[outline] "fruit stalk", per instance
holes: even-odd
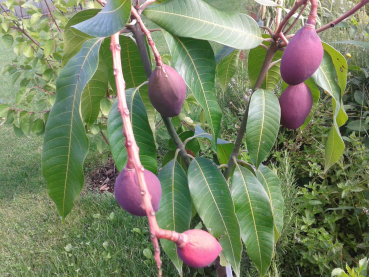
[[[337,24],[353,14],[368,3],[369,3],[369,0],[363,0],[346,13],[341,16],[333,21],[317,29],[316,32],[319,33],[333,27]]]
[[[140,16],[137,12],[135,8],[132,5],[131,10],[132,15],[135,17],[135,18],[140,26],[142,31],[146,36],[149,44],[153,51],[156,62],[156,66],[162,66],[163,64],[161,57],[157,49],[153,40],[152,39],[150,31],[146,28],[142,21]]]
[[[142,28],[146,31],[146,27],[138,24],[138,23],[130,28],[136,39],[137,46],[141,57],[147,78],[149,79],[152,73],[151,65],[148,54],[147,50],[142,34],[143,33]],[[180,150],[179,154],[184,162],[187,168],[188,168],[190,164],[190,160],[187,155],[187,153],[183,144],[175,130],[169,118],[165,117],[162,117],[168,132],[172,139],[175,144],[175,147]],[[152,37],[151,36],[150,32],[147,33]]]
[[[133,132],[129,114],[129,110],[127,104],[125,94],[125,82],[123,78],[123,74],[121,64],[121,58],[120,54],[121,48],[119,42],[119,33],[115,33],[111,38],[110,50],[112,51],[113,61],[113,66],[117,89],[118,103],[118,109],[121,114],[123,123],[123,133],[125,137],[125,144],[127,151],[127,167],[135,169],[142,196],[142,204],[143,208],[146,212],[148,218],[150,229],[150,233],[152,234],[151,239],[153,243],[155,251],[155,258],[158,270],[158,276],[162,276],[161,271],[161,264],[159,243],[156,234],[158,227],[154,211],[151,202],[151,197],[148,192],[143,172],[144,170],[139,158],[139,149],[136,143]]]
[[[125,144],[127,151],[127,168],[135,170],[140,188],[142,197],[142,207],[145,211],[149,222],[151,240],[152,240],[155,252],[155,258],[158,270],[158,277],[162,276],[161,268],[160,249],[158,241],[161,238],[170,240],[180,245],[185,245],[187,241],[187,235],[178,233],[174,231],[161,229],[157,223],[154,210],[151,203],[151,197],[146,185],[144,174],[144,168],[141,163],[139,157],[139,149],[136,143],[134,136],[125,95],[125,84],[121,64],[121,58],[120,54],[121,48],[119,44],[119,33],[115,33],[111,38],[110,48],[112,52],[113,60],[113,65],[115,80],[116,80],[118,101],[118,109],[121,114],[123,123],[123,133],[125,137]]]
[[[311,8],[309,16],[307,21],[306,24],[310,24],[315,26],[316,25],[316,21],[317,11],[318,5],[317,0],[311,0]]]
[[[246,131],[247,120],[248,120],[249,103],[248,103],[242,122],[240,126],[232,153],[228,161],[226,171],[225,169],[224,176],[226,180],[229,178],[233,168],[235,164],[234,160],[238,157],[241,144],[243,140],[244,135]],[[272,42],[269,47],[264,62],[253,91],[255,91],[261,87],[271,64],[275,53],[278,51],[278,46],[276,42]]]
[[[308,0],[301,0],[297,1],[290,11],[282,21],[279,25],[279,26],[273,37],[276,42],[279,38],[279,36],[282,31],[284,27],[292,16],[293,16],[299,7],[305,4]]]

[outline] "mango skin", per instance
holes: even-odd
[[[285,127],[289,129],[296,129],[303,125],[305,121],[311,110],[313,102],[313,98],[311,92],[309,88],[304,82],[300,84],[295,86],[289,86],[284,90],[279,99],[280,106],[281,110],[281,119],[280,124]]]
[[[148,92],[149,98],[151,102],[154,107],[162,116],[167,117],[173,117],[179,115],[184,101],[186,96],[186,85],[183,79],[176,70],[171,67],[167,65],[163,64],[162,66],[157,66],[151,75],[149,81],[148,88]]]
[[[207,266],[211,264],[218,256],[222,250],[222,248],[219,243],[212,235],[205,231],[197,229],[191,229],[193,230],[188,230],[182,233],[188,235],[188,240],[185,246],[181,247],[177,246],[177,253],[180,259],[185,263],[190,266],[195,268],[199,268]]]
[[[315,30],[315,28],[310,25],[306,25],[302,28],[301,28],[289,42],[282,56],[280,70],[282,79],[289,85],[297,85],[303,82],[312,76],[314,72],[318,69],[323,59],[324,51],[321,41]]]
[[[114,191],[115,191],[115,197],[118,203],[123,209],[132,214],[138,216],[146,216],[146,212],[141,208],[142,198],[137,177],[136,171],[133,169],[128,169],[125,167],[116,179]],[[147,170],[144,170],[144,176],[146,183],[148,191],[152,198],[151,200],[153,208],[155,212],[159,210],[162,191],[160,182],[156,175],[151,172]]]

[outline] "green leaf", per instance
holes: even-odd
[[[346,41],[341,41],[331,42],[329,43],[334,43],[349,44],[354,45],[360,47],[362,47],[368,50],[369,48],[369,42],[362,41],[348,40]]]
[[[261,46],[257,46],[256,48],[251,49],[249,54],[248,61],[248,68],[250,83],[252,89],[255,85],[261,70],[264,60],[265,60],[267,51]],[[280,61],[273,66],[269,69],[261,86],[261,88],[266,90],[273,91],[281,78],[280,71]],[[273,57],[272,62],[279,61],[282,57],[283,52],[277,51]],[[263,34],[263,38],[270,38],[270,35]],[[263,44],[269,47],[270,42],[263,42]]]
[[[39,20],[42,16],[42,14],[40,13],[34,13],[31,17],[30,22],[32,27],[33,26],[39,21]]]
[[[365,121],[363,120],[354,120],[349,122],[346,127],[351,130],[362,132],[363,132],[369,129],[369,125],[365,124]]]
[[[53,53],[55,45],[55,41],[52,39],[46,41],[43,47],[44,49],[44,53],[45,57],[47,57]]]
[[[33,124],[32,129],[32,133],[37,134],[43,133],[45,129],[44,121],[41,119],[36,119]]]
[[[327,172],[330,167],[334,164],[336,163],[343,153],[345,146],[339,131],[338,125],[335,121],[329,132],[327,141],[325,147],[325,170],[323,171]]]
[[[242,244],[240,238],[240,228],[235,214],[230,192],[226,181],[216,165],[209,160],[204,158],[195,158],[192,161],[188,170],[188,181],[192,200],[200,217],[208,230],[214,237],[219,238],[219,242],[223,248],[222,252],[227,260],[231,265],[237,276],[240,276],[240,263],[242,248]]]
[[[23,48],[23,53],[25,57],[30,58],[34,57],[34,51],[32,47],[30,46],[32,45],[26,44]]]
[[[264,165],[260,165],[258,170],[256,173],[257,178],[264,188],[268,195],[274,220],[275,229],[276,229],[274,234],[275,242],[276,243],[282,231],[283,227],[283,214],[284,202],[282,194],[280,187],[280,182],[278,176],[270,169]]]
[[[6,115],[9,109],[9,106],[6,104],[1,104],[0,102],[0,117],[2,117]]]
[[[14,135],[15,133],[16,137],[20,137],[24,136],[24,134],[21,128],[16,126],[17,125],[13,125]]]
[[[28,135],[32,129],[33,119],[33,114],[28,113],[27,111],[22,111],[20,117],[20,126],[24,134]]]
[[[12,46],[13,42],[14,41],[13,36],[9,35],[4,35],[1,40],[3,45],[6,47],[8,47]]]
[[[313,98],[313,105],[317,103],[318,103],[320,96],[320,90],[312,79],[313,78],[309,78],[309,79],[305,81],[305,83],[309,88],[312,94]],[[312,109],[306,119],[304,123],[300,128],[301,131],[309,124],[312,117],[313,109]],[[283,82],[283,85],[286,85],[286,88],[287,86],[288,85]]]
[[[81,112],[83,121],[90,127],[97,119],[100,111],[100,103],[101,99],[105,96],[108,86],[108,82],[107,69],[105,62],[103,58],[100,50],[98,67],[95,73],[85,87],[82,94],[81,101]]]
[[[127,90],[126,91],[127,104],[130,112],[130,117],[136,142],[140,150],[139,154],[142,165],[148,170],[156,174],[157,172],[157,156],[156,147],[152,132],[148,122],[146,110],[139,94],[139,90],[132,88]],[[123,169],[127,160],[127,152],[124,143],[125,139],[123,135],[123,124],[122,119],[117,107],[118,102],[116,97],[109,114],[108,121],[108,136],[110,147],[114,160],[119,171]]]
[[[57,90],[55,103],[51,110],[46,126],[42,156],[42,168],[43,174],[47,182],[49,196],[53,199],[57,206],[60,215],[63,221],[73,207],[73,203],[80,193],[84,183],[83,163],[88,150],[88,141],[80,113],[80,102],[83,89],[95,72],[98,66],[98,55],[102,39],[92,39],[85,42],[81,50],[76,56],[72,58],[61,72],[57,80],[56,85]]]
[[[16,81],[17,81],[21,74],[21,72],[14,72],[16,73],[12,74],[11,78],[12,80],[11,81],[12,85],[14,85]]]
[[[160,172],[158,177],[162,187],[162,195],[160,203],[160,208],[156,215],[159,227],[168,230],[173,230],[180,233],[184,232],[190,228],[191,214],[191,199],[186,174],[180,165],[172,159],[170,162],[166,164]],[[175,243],[168,240],[162,239],[161,244],[164,250],[171,260],[177,269],[180,275],[182,275],[182,266],[183,262],[179,258],[176,252],[176,247]]]
[[[215,65],[214,53],[209,42],[186,38],[181,38],[173,36],[164,31],[164,35],[172,55],[174,67],[183,78],[198,102],[204,110],[206,119],[212,132],[212,149],[216,152],[216,141],[220,128],[220,124],[222,113],[214,93]]]
[[[278,132],[280,124],[280,106],[277,97],[272,93],[266,90],[260,89],[253,93],[250,104],[246,129],[246,138],[247,148],[251,159],[256,168],[258,168],[259,164],[267,157],[275,142]]]
[[[234,146],[233,142],[228,144],[218,144],[217,147],[217,153],[220,165],[221,164],[227,164],[233,150]]]
[[[91,39],[93,37],[71,27],[72,26],[83,21],[93,17],[101,10],[99,9],[90,9],[88,10],[84,10],[76,14],[70,19],[65,27],[64,31],[64,35],[63,39],[64,43],[62,65],[65,66],[70,59],[78,53],[81,48],[83,44],[87,39]]]
[[[100,108],[102,112],[102,114],[108,116],[109,113],[112,106],[112,104],[109,99],[105,98],[103,98],[102,100],[101,98],[100,104]]]
[[[112,35],[118,32],[123,29],[130,18],[131,10],[131,0],[109,0],[106,4],[102,10],[94,17],[77,24],[72,27],[77,29],[91,36],[98,37],[107,37]]]
[[[147,80],[146,74],[143,65],[138,49],[134,41],[129,37],[120,36],[121,53],[122,67],[124,78],[126,82],[126,89],[137,87]],[[110,48],[110,39],[106,39],[102,46],[102,50],[107,64],[109,75],[109,80],[110,84],[116,94],[116,87],[115,78],[113,72],[113,65],[112,54]],[[148,115],[148,118],[153,134],[155,134],[155,109],[152,105],[149,99],[148,94],[148,86],[144,86],[140,88],[140,95],[143,102],[146,108],[146,111]]]
[[[208,4],[200,0],[172,0],[159,5],[153,6],[144,10],[144,15],[164,29],[174,35],[182,37],[188,37],[198,39],[214,41],[237,49],[251,49],[262,43],[262,39],[258,24],[250,17],[242,13],[232,14],[217,10]]]
[[[231,53],[222,59],[218,62],[216,67],[219,83],[224,93],[229,83],[237,70],[239,57],[240,50],[236,50],[234,49]]]
[[[217,9],[221,11],[233,13],[239,12],[244,4],[245,4],[245,1],[243,0],[226,0],[228,1],[220,0],[204,0],[204,2],[205,2]]]
[[[241,236],[246,248],[248,255],[258,268],[260,276],[264,276],[270,265],[273,254],[274,246],[274,231],[273,216],[269,199],[267,194],[263,187],[251,171],[236,164],[236,168],[232,180],[232,187],[231,192],[233,201],[235,206],[235,210],[241,229]]]

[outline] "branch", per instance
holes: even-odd
[[[142,197],[142,207],[145,211],[149,222],[150,232],[150,236],[153,243],[155,254],[155,259],[158,270],[158,277],[162,276],[161,268],[160,249],[158,239],[161,238],[167,239],[177,243],[179,245],[184,245],[188,242],[187,235],[178,233],[174,231],[160,229],[157,223],[154,210],[152,206],[150,192],[149,194],[144,176],[144,168],[141,163],[139,157],[139,149],[136,143],[130,119],[130,113],[127,104],[125,94],[125,82],[123,78],[123,73],[121,63],[121,58],[120,54],[121,48],[119,44],[119,32],[111,36],[111,42],[110,47],[113,57],[113,69],[117,87],[118,109],[121,114],[123,123],[123,133],[125,137],[125,144],[127,152],[127,161],[126,168],[133,170],[135,170]]]
[[[297,1],[290,11],[282,21],[274,35],[274,39],[276,42],[279,38],[279,34],[283,31],[282,30],[289,20],[295,13],[298,8],[306,3],[309,0],[301,0]]]
[[[295,19],[293,23],[290,26],[284,33],[285,35],[289,33],[287,32],[290,32],[293,27],[297,22],[301,16],[304,10],[306,9],[308,2],[306,2],[300,11],[298,15]]]
[[[138,11],[139,14],[143,14],[142,13],[146,8],[147,6],[156,2],[156,0],[148,0],[144,3],[143,3]]]
[[[45,3],[49,12],[49,13],[53,20],[56,26],[60,33],[62,33],[62,31],[58,25],[53,15],[52,14],[52,13],[47,2],[47,0],[44,0]]]
[[[358,10],[364,6],[368,3],[369,3],[369,0],[362,0],[362,1],[349,11],[340,17],[333,21],[329,23],[324,26],[317,29],[316,32],[319,33],[333,27],[345,19],[353,14]]]
[[[147,78],[149,79],[151,75],[152,71],[151,64],[142,32],[141,27],[138,21],[135,26],[129,26],[135,38],[136,38],[136,42],[140,55],[145,71]],[[181,149],[179,154],[187,167],[189,166],[190,162],[189,158],[187,157],[187,153],[183,144],[173,126],[169,118],[162,117],[164,123],[171,138],[175,144],[176,148]]]
[[[228,161],[226,169],[224,173],[224,176],[226,180],[229,178],[235,163],[239,154],[240,147],[243,140],[244,135],[246,131],[246,128],[248,117],[250,102],[249,102],[246,109],[242,122],[239,129],[232,153]],[[261,70],[255,85],[254,90],[255,91],[261,87],[273,59],[274,55],[278,51],[278,46],[276,42],[272,42],[269,47]]]
[[[279,7],[277,7],[277,11],[276,22],[275,30],[277,31],[281,20],[281,10],[283,10]],[[277,3],[281,6],[283,5],[283,1],[281,0],[279,0],[279,3]]]

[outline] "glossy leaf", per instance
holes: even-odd
[[[164,31],[164,35],[172,55],[174,67],[186,82],[186,84],[191,90],[195,98],[204,110],[206,119],[212,132],[212,147],[216,152],[216,139],[220,130],[220,123],[222,115],[222,112],[217,101],[214,91],[215,71],[215,63],[213,51],[209,42],[186,38],[181,38],[173,36]]]
[[[219,242],[223,248],[222,252],[227,260],[231,265],[237,276],[240,276],[240,263],[242,248],[242,244],[240,238],[240,228],[234,212],[234,208],[228,186],[222,174],[214,163],[207,159],[202,158],[193,159],[188,170],[188,181],[192,200],[197,211],[209,232],[216,238],[220,238]]]
[[[190,228],[191,214],[191,199],[186,175],[181,166],[173,160],[166,164],[160,172],[158,177],[162,187],[162,195],[160,203],[160,208],[156,215],[159,227],[168,230],[173,230],[180,233],[184,232]],[[174,264],[181,276],[182,274],[182,266],[183,262],[179,258],[176,252],[176,247],[175,243],[164,239],[161,242],[162,247]]]
[[[42,154],[42,172],[47,182],[48,190],[50,196],[56,204],[60,215],[64,220],[73,207],[73,203],[80,193],[84,183],[84,175],[82,166],[88,150],[88,138],[87,138],[80,113],[80,105],[81,95],[84,88],[97,69],[99,49],[102,41],[101,39],[92,39],[85,42],[81,50],[76,56],[72,58],[61,72],[57,81],[56,86],[57,90],[55,103],[50,113],[47,121]]]
[[[144,11],[144,15],[164,29],[174,35],[182,37],[188,37],[198,39],[214,41],[237,49],[252,49],[261,43],[262,39],[258,24],[249,16],[241,13],[231,14],[218,10],[206,3],[200,0],[172,0],[159,5],[153,6],[148,8]]]
[[[266,90],[260,89],[253,93],[250,104],[246,129],[246,138],[247,148],[251,159],[256,168],[258,168],[259,164],[267,157],[275,142],[278,132],[280,124],[280,106],[277,97],[272,93]]]
[[[94,17],[77,24],[72,27],[94,37],[107,37],[112,35],[118,32],[124,28],[130,17],[131,9],[131,0],[109,0],[101,11]]]
[[[236,164],[236,168],[232,180],[232,186],[231,193],[235,208],[236,215],[240,224],[241,232],[241,236],[246,248],[248,255],[255,264],[259,271],[260,276],[264,276],[270,265],[273,254],[274,246],[274,231],[273,216],[269,199],[267,194],[263,187],[251,171]]]
[[[331,128],[329,132],[327,141],[325,147],[325,172],[327,172],[330,167],[334,164],[336,163],[343,153],[345,146],[341,136],[339,130],[338,126],[336,122],[333,122],[333,126]]]
[[[146,74],[139,54],[138,49],[134,41],[129,37],[120,36],[121,54],[122,65],[123,75],[126,82],[126,89],[133,88],[137,87],[147,80]],[[148,97],[148,86],[144,86],[140,88],[140,95],[143,102],[145,106],[148,117],[149,122],[153,133],[155,134],[155,116],[156,114],[155,109],[152,105]],[[113,72],[113,65],[112,54],[110,50],[110,39],[107,39],[103,42],[102,49],[108,68],[109,81],[115,93],[116,93],[116,89],[115,78]]]
[[[282,194],[280,187],[280,182],[278,176],[270,169],[264,165],[260,165],[258,170],[256,172],[256,176],[259,181],[263,186],[268,195],[274,220],[275,230],[274,238],[276,244],[278,238],[279,238],[283,228],[283,214],[284,202]]]
[[[234,49],[231,53],[222,59],[218,62],[216,67],[218,80],[221,87],[224,93],[231,79],[234,75],[237,69],[240,51],[241,50],[238,50]]]
[[[88,10],[84,10],[76,14],[70,19],[65,27],[63,41],[64,41],[63,56],[62,62],[63,68],[70,59],[78,53],[81,48],[83,44],[87,39],[91,39],[93,37],[71,27],[72,26],[83,21],[93,17],[101,10],[99,9],[90,9]]]
[[[152,132],[148,122],[145,107],[139,94],[139,90],[134,88],[126,90],[126,95],[127,103],[130,113],[130,117],[136,142],[140,150],[139,154],[141,162],[144,168],[156,174],[157,172],[156,147]],[[109,114],[108,121],[108,136],[110,147],[114,160],[119,171],[123,169],[127,161],[127,152],[124,143],[125,139],[123,133],[123,124],[122,119],[117,107],[118,102],[116,97]]]
[[[248,66],[249,78],[251,87],[254,87],[262,67],[264,60],[265,60],[267,51],[261,46],[257,46],[256,48],[251,49],[249,54],[248,61]],[[273,91],[281,78],[280,69],[280,61],[273,66],[269,69],[261,86],[261,88],[266,90]],[[282,57],[283,52],[277,51],[274,56],[272,62],[279,61]],[[270,42],[263,42],[263,44],[269,47]],[[265,35],[264,33],[263,38],[270,38],[270,35]]]
[[[226,12],[234,13],[238,13],[241,9],[245,2],[244,0],[226,0],[228,1],[220,0],[204,0],[204,2],[205,2],[219,10]]]
[[[85,87],[82,94],[81,103],[81,112],[83,120],[90,127],[97,119],[99,114],[100,108],[100,103],[101,99],[105,96],[108,86],[108,81],[107,70],[105,62],[100,52],[99,59],[99,64],[97,69],[94,75]]]

